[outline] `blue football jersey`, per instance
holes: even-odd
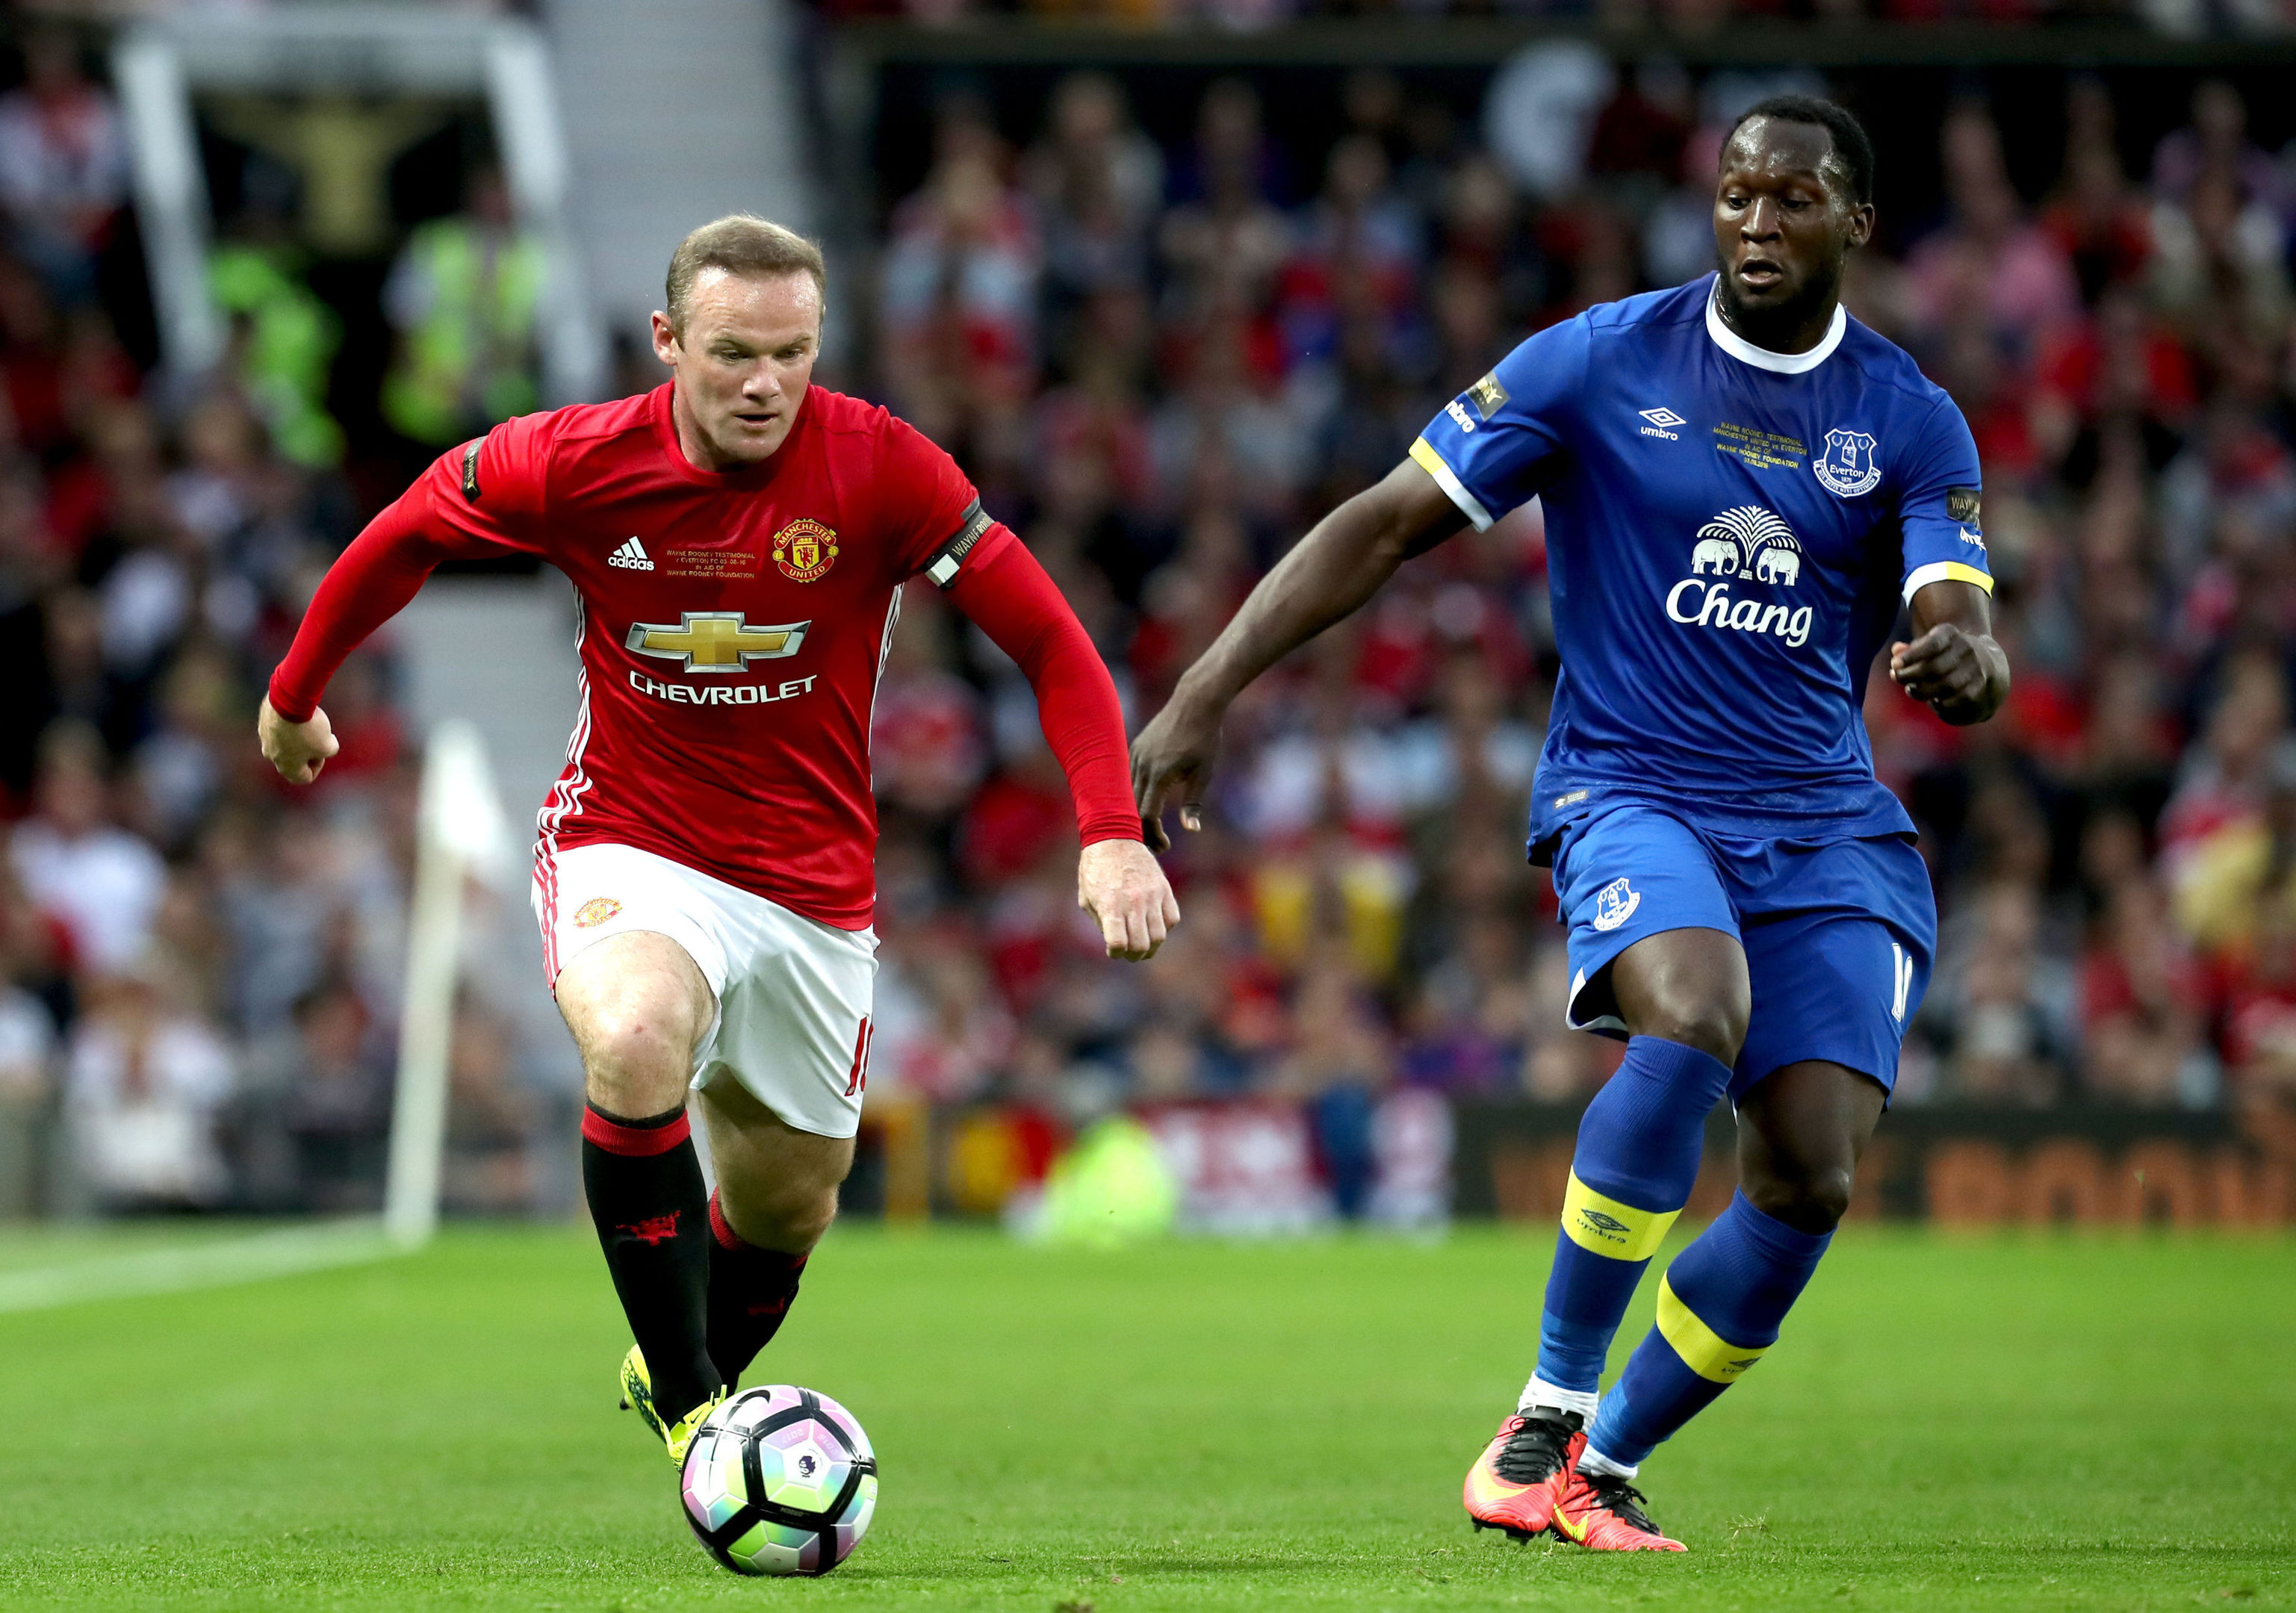
[[[1910,831],[1903,808],[1876,780],[1860,709],[1870,665],[1903,603],[1931,581],[1955,577],[1992,589],[1980,516],[1980,469],[1972,438],[1957,408],[1904,351],[1839,310],[1825,340],[1806,355],[1778,355],[1746,343],[1719,319],[1711,274],[1684,287],[1600,306],[1530,338],[1437,416],[1410,451],[1479,528],[1536,495],[1543,502],[1552,609],[1562,665],[1532,799],[1532,846],[1611,797],[1654,798],[1722,832],[1818,839]]]

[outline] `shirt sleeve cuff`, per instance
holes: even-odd
[[[1422,438],[1415,439],[1410,449],[1410,458],[1429,473],[1479,531],[1488,531],[1494,524],[1494,520],[1482,504],[1465,487],[1436,451]]]
[[[1906,577],[1902,595],[1903,602],[1909,604],[1920,589],[1934,582],[1951,580],[1969,582],[1979,587],[1989,596],[1993,593],[1994,580],[1988,572],[1959,561],[1937,561],[1916,568]]]
[[[266,698],[276,714],[290,724],[300,724],[310,720],[316,709],[316,702],[301,700],[284,692],[281,684],[279,669],[275,669],[266,686]]]

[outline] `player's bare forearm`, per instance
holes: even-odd
[[[1168,797],[1177,794],[1184,825],[1196,830],[1225,711],[1239,692],[1267,669],[1371,599],[1404,561],[1455,535],[1464,523],[1458,509],[1427,472],[1406,460],[1379,484],[1347,501],[1320,521],[1257,586],[1210,647],[1183,676],[1170,701],[1140,734],[1132,749],[1134,790],[1152,849],[1168,847],[1160,820]]]
[[[1982,589],[1964,580],[1945,580],[1928,584],[1915,596],[1910,608],[1912,639],[1890,645],[1890,675],[1909,696],[1929,704],[1941,720],[1956,726],[1986,722],[1999,710],[2010,693],[2011,674],[2005,652],[1991,634],[1990,601]]]
[[[1172,702],[1225,707],[1262,672],[1366,602],[1406,560],[1455,534],[1463,523],[1458,510],[1423,469],[1406,460],[1380,483],[1350,498],[1317,523],[1257,586],[1210,647],[1182,678]]]

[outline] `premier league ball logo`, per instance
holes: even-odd
[[[1827,489],[1844,498],[1857,497],[1870,492],[1878,485],[1882,473],[1875,454],[1876,438],[1867,433],[1836,429],[1826,433],[1824,449],[1812,465],[1816,477]]]

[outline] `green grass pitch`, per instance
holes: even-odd
[[[1471,1534],[1457,1504],[1461,1475],[1529,1370],[1547,1235],[1472,1230],[1431,1244],[1368,1238],[1256,1247],[1177,1242],[1109,1255],[1025,1249],[985,1233],[849,1229],[833,1234],[766,1371],[842,1398],[872,1430],[884,1475],[875,1530],[851,1563],[824,1581],[740,1582],[707,1560],[679,1519],[669,1465],[611,1401],[613,1369],[627,1341],[594,1245],[578,1230],[453,1231],[420,1257],[245,1286],[0,1317],[0,1607],[671,1609],[767,1606],[1098,1612],[1234,1608],[2077,1609],[2296,1605],[2296,1245],[2287,1239],[1846,1233],[1764,1363],[1644,1469],[1654,1516],[1693,1548],[1688,1557],[1608,1557]],[[0,1241],[0,1268],[35,1263],[41,1245]],[[1647,1325],[1652,1279],[1621,1347]]]

